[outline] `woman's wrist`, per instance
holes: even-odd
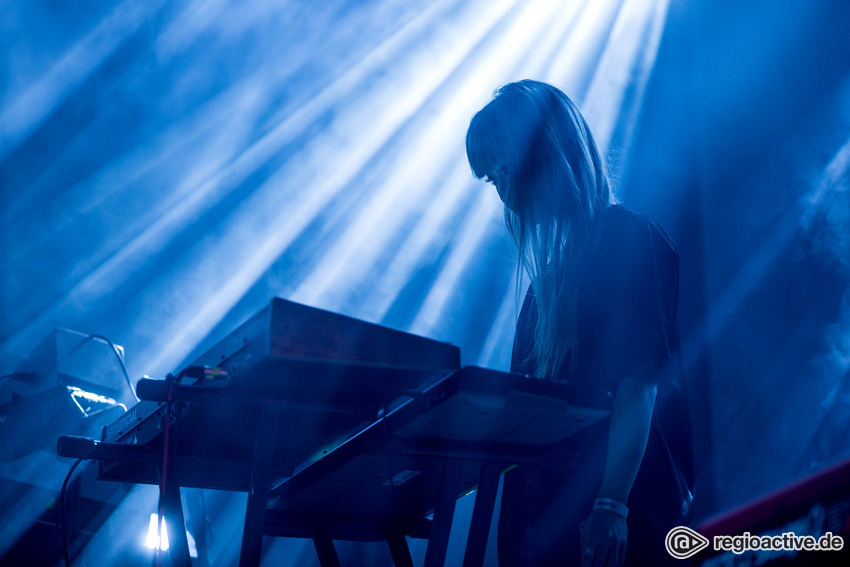
[[[614,499],[608,498],[597,498],[594,503],[593,510],[608,510],[617,514],[625,519],[628,517],[628,507],[624,503]]]

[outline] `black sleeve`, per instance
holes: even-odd
[[[672,359],[679,342],[676,314],[678,302],[678,254],[672,241],[660,226],[644,217],[644,221],[624,234],[616,235],[620,245],[605,261],[611,261],[606,272],[611,283],[602,287],[608,295],[601,317],[596,326],[596,339],[600,348],[599,373],[611,392],[615,392],[623,378],[640,376],[656,381],[659,373]]]
[[[623,378],[638,375],[654,380],[661,369],[670,362],[679,342],[676,315],[678,300],[678,254],[672,241],[658,224],[644,216],[623,213],[606,225],[607,230],[583,275],[579,296],[579,343],[576,379],[582,382],[615,394]],[[512,355],[511,371],[533,375],[536,368],[531,355],[537,314],[534,290],[530,286],[518,319]],[[569,370],[565,365],[562,378],[567,379]]]

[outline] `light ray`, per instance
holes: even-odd
[[[625,119],[631,124],[636,118],[644,90],[654,63],[666,16],[668,0],[626,0],[619,12],[607,46],[594,74],[583,108],[598,145],[602,148],[609,148],[612,142],[615,129],[620,121]],[[627,116],[623,117],[623,108],[627,105],[633,109]],[[632,99],[626,100],[626,90],[632,90]]]
[[[335,195],[345,188],[397,131],[399,127],[416,113],[430,94],[436,90],[453,67],[434,65],[428,73],[415,72],[421,65],[415,60],[400,59],[388,69],[397,69],[397,75],[385,85],[379,82],[353,101],[345,114],[332,122],[257,191],[242,203],[239,210],[228,223],[232,232],[224,238],[232,244],[238,242],[258,243],[246,254],[241,254],[240,267],[232,272],[228,280],[214,290],[201,278],[190,281],[175,278],[171,293],[185,294],[189,301],[185,312],[190,314],[188,320],[180,318],[166,346],[158,352],[152,362],[154,369],[179,361],[267,269],[289,245],[320,214]],[[401,84],[405,85],[406,96],[398,98],[379,94],[386,87],[392,92]],[[291,193],[300,186],[311,186],[310,194],[293,199]],[[490,14],[495,22],[511,5],[507,2]],[[332,171],[326,172],[329,155],[340,155]],[[413,57],[434,60],[434,53],[415,51]],[[258,226],[268,226],[264,236],[258,236]],[[456,50],[444,48],[442,57],[450,56]],[[198,259],[214,258],[214,254],[201,254]],[[204,302],[192,301],[192,297],[209,298]],[[203,294],[193,288],[203,286]],[[280,227],[280,219],[288,220]],[[258,217],[257,211],[263,211],[262,217]],[[210,273],[202,269],[196,273]],[[161,297],[161,290],[153,294]]]
[[[375,282],[374,290],[366,304],[369,310],[366,315],[372,320],[382,321],[404,285],[411,280],[416,271],[429,264],[428,258],[447,248],[451,243],[452,224],[456,223],[458,206],[468,203],[469,193],[465,190],[469,187],[467,164],[457,162],[442,189],[433,196],[435,205],[427,207],[421,217],[398,248],[382,277]]]
[[[218,202],[227,192],[238,189],[243,181],[297,136],[308,129],[326,112],[346,99],[348,95],[391,60],[394,54],[411,42],[451,4],[449,0],[433,3],[416,18],[380,44],[357,65],[342,75],[245,150],[223,168],[192,190],[178,190],[183,198],[171,202],[160,216],[131,241],[112,255],[60,298],[47,307],[7,339],[0,352],[7,353],[18,348],[35,334],[42,332],[62,309],[72,304],[88,304],[100,300],[115,284],[114,280],[122,278],[141,259],[149,256],[162,248],[182,229],[187,218],[196,218]],[[312,156],[313,171],[323,171],[328,152],[326,147],[323,154]],[[302,213],[319,210],[325,201],[304,203]],[[338,171],[335,180],[326,183],[339,185]],[[246,227],[255,225],[256,221],[246,220]],[[261,204],[254,212],[265,210]],[[238,240],[232,245],[240,250]],[[356,163],[366,162],[361,156]],[[254,270],[260,265],[253,263]],[[303,228],[304,222],[296,224]]]
[[[26,491],[15,503],[14,507],[0,512],[0,518],[3,522],[3,528],[0,532],[0,557],[4,556],[15,543],[32,525],[36,523],[46,508],[54,502],[70,465],[59,461],[55,455],[50,455],[43,451],[34,450],[26,456],[0,464],[0,476],[5,480],[11,480],[19,484],[40,487],[42,490]]]
[[[492,324],[487,334],[476,364],[483,367],[506,370],[510,370],[511,356],[511,347],[513,340],[515,327],[522,301],[521,297],[517,297],[516,291],[527,289],[529,283],[527,277],[523,277],[519,285],[511,279],[505,290],[503,299]]]
[[[801,225],[805,226],[810,220],[814,211],[829,191],[847,191],[847,177],[850,170],[850,139],[836,153],[821,173],[811,190],[802,195],[776,224],[774,229],[766,236],[761,245],[748,259],[710,306],[705,318],[683,342],[685,360],[696,361],[701,350],[714,342],[746,299],[758,286],[763,278],[782,253]]]
[[[56,64],[35,83],[0,111],[0,161],[46,118],[78,86],[113,53],[115,49],[133,33],[162,6],[164,0],[124,0],[86,36],[66,52]]]
[[[604,48],[610,38],[610,31],[614,24],[623,0],[594,0],[585,3],[576,14],[576,21],[570,28],[570,33],[564,38],[561,46],[548,63],[543,79],[564,87],[568,95],[583,100]]]
[[[326,252],[321,265],[315,266],[310,277],[301,284],[293,295],[309,303],[320,301],[326,290],[340,288],[343,279],[350,285],[372,269],[380,255],[401,253],[391,250],[398,226],[408,218],[394,211],[399,207],[405,210],[444,208],[448,204],[441,200],[446,192],[434,195],[433,185],[447,182],[431,177],[428,172],[443,172],[450,163],[463,164],[458,172],[463,171],[462,178],[469,179],[462,142],[469,117],[477,108],[466,103],[457,96],[458,82],[478,82],[480,77],[460,76],[458,80],[447,77],[437,100],[427,106],[427,122],[417,125],[416,140],[392,166],[386,180],[374,190],[373,196],[357,218],[337,240],[337,245]],[[552,14],[535,10],[533,14],[536,20],[530,23],[527,18],[519,17],[508,33],[515,39],[513,50],[524,53],[520,46],[532,46],[528,38],[541,36],[534,27],[547,21]],[[457,76],[455,71],[470,54],[471,47],[465,46],[455,59],[441,66]],[[473,46],[492,27],[488,23],[477,33],[470,33]],[[468,182],[455,190],[461,191],[476,190]],[[405,278],[396,281],[396,290],[404,285]],[[435,238],[435,230],[431,227],[431,238]],[[427,154],[428,160],[416,158]]]
[[[817,211],[832,192],[850,192],[850,138],[836,153],[812,184],[812,188],[799,197],[765,237],[761,244],[732,277],[727,285],[710,304],[704,317],[683,340],[683,356],[687,376],[709,346],[716,342],[751,295],[757,291],[772,267],[787,250],[792,240],[801,228],[808,229]],[[712,439],[720,439],[711,448],[715,455],[725,455],[738,440],[727,433],[745,423],[753,407],[761,403],[777,387],[772,379],[762,379],[748,386],[751,394],[748,399],[738,401],[737,411],[730,422],[712,424]],[[797,398],[802,403],[817,401],[817,411],[824,411],[845,386],[843,379],[831,383],[823,381],[789,386],[784,389],[798,387],[807,389],[807,395]],[[826,329],[825,337],[829,350],[822,353],[831,363],[841,365],[844,345],[835,344],[836,337],[830,335],[830,329]],[[848,295],[845,290],[841,312],[836,315],[841,323],[847,316]],[[840,250],[825,250],[840,260],[846,258],[846,245],[840,244]],[[697,478],[698,485],[713,472],[713,466],[707,466]],[[817,426],[807,424],[808,435],[816,435]],[[834,226],[842,237],[846,232],[846,226]],[[845,214],[849,205],[837,207]],[[780,418],[775,425],[788,426]],[[823,393],[810,394],[819,387]],[[805,430],[796,426],[797,432]],[[838,224],[846,224],[846,218]],[[812,463],[805,463],[806,469]]]
[[[429,290],[428,294],[410,327],[411,332],[431,337],[441,337],[445,340],[444,330],[447,322],[444,316],[450,296],[457,291],[456,283],[469,265],[475,265],[474,259],[482,242],[498,228],[500,217],[491,199],[479,196],[478,203],[473,205],[464,225],[459,233],[451,252],[436,280]]]

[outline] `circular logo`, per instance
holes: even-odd
[[[667,535],[665,541],[665,545],[668,552],[671,556],[677,559],[686,559],[694,555],[705,548],[710,544],[709,540],[697,532],[685,526],[679,526],[670,530]]]

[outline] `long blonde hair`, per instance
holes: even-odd
[[[493,100],[473,116],[466,137],[467,156],[474,174],[479,178],[497,179],[496,165],[507,159],[509,186],[503,197],[506,225],[519,251],[518,280],[523,268],[531,278],[538,315],[531,354],[538,377],[551,378],[560,375],[569,354],[568,376],[574,366],[578,348],[577,325],[577,295],[582,262],[595,241],[598,215],[611,203],[611,190],[605,167],[587,123],[574,104],[561,90],[543,82],[524,80],[508,84],[496,91]]]

